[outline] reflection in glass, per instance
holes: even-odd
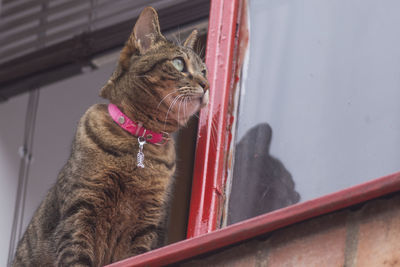
[[[272,130],[268,124],[259,124],[248,131],[236,146],[235,159],[235,163],[233,175],[232,188],[228,213],[228,224],[230,224],[290,205],[298,202],[300,198],[299,194],[294,190],[294,182],[290,173],[280,161],[269,154],[271,140],[272,134]]]
[[[236,209],[232,203],[241,208],[250,205],[248,198],[262,198],[264,193],[256,191],[268,184],[283,183],[291,176],[302,202],[377,178],[400,170],[400,30],[399,1],[388,1],[368,0],[361,2],[354,0],[344,1],[317,1],[313,0],[295,1],[248,0],[249,45],[242,71],[236,140],[234,171],[229,206],[229,211]],[[274,130],[270,147],[266,148],[265,160],[259,162],[260,166],[255,167],[254,155],[258,154],[240,147],[256,127],[265,127],[266,123]],[[270,157],[280,164],[278,169],[269,179],[258,173],[263,167],[265,172],[271,172],[268,161]],[[256,150],[265,145],[264,141],[250,140],[251,147]],[[268,200],[266,211],[280,207],[273,202],[279,200]],[[275,192],[266,198],[284,198],[288,192],[280,194]],[[238,194],[246,195],[237,203]],[[289,197],[288,204],[296,201]],[[228,215],[233,221],[241,220]],[[243,185],[246,190],[239,190]]]

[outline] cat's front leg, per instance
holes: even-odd
[[[56,266],[98,266],[100,263],[96,260],[95,251],[95,240],[96,218],[95,207],[89,202],[83,200],[79,200],[71,205],[66,211],[55,233],[56,261]]]
[[[151,226],[146,227],[131,237],[130,252],[132,256],[144,253],[149,251],[157,246],[158,236],[158,234],[155,226],[151,225]]]
[[[111,262],[115,262],[121,260],[141,254],[149,251],[155,248],[157,243],[158,235],[156,230],[156,226],[152,225],[149,225],[135,231],[127,235],[123,238],[121,238],[121,242],[118,243],[113,251],[113,254],[111,258]]]

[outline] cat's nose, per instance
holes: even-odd
[[[198,80],[199,85],[202,87],[204,92],[205,92],[209,89],[209,85],[208,81],[203,78],[202,78]]]
[[[209,88],[209,84],[207,79],[201,75],[198,75],[196,74],[192,76],[193,81],[194,81],[199,85],[200,85],[203,90],[203,92],[206,92]]]

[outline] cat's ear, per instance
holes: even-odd
[[[120,57],[119,62],[121,66],[125,70],[129,68],[130,62],[132,55],[144,54],[147,50],[158,43],[162,41],[166,41],[165,37],[161,34],[160,29],[157,13],[154,8],[150,7],[146,7],[139,16],[131,34],[128,40],[120,53]]]
[[[184,46],[193,49],[194,46],[198,36],[198,32],[196,29],[192,31],[192,32],[187,38],[184,43]]]
[[[134,27],[133,36],[136,48],[143,54],[152,47],[156,45],[159,41],[165,41],[165,37],[161,34],[159,22],[157,13],[154,8],[150,7],[146,7],[141,13]]]

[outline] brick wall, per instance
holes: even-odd
[[[320,267],[339,266],[351,267],[356,266],[363,267],[400,266],[400,192],[385,198],[370,201],[359,206],[336,212],[293,225],[261,237],[256,238],[246,242],[181,263],[180,266],[227,266],[231,267],[246,266],[281,266],[309,267],[316,266]]]

